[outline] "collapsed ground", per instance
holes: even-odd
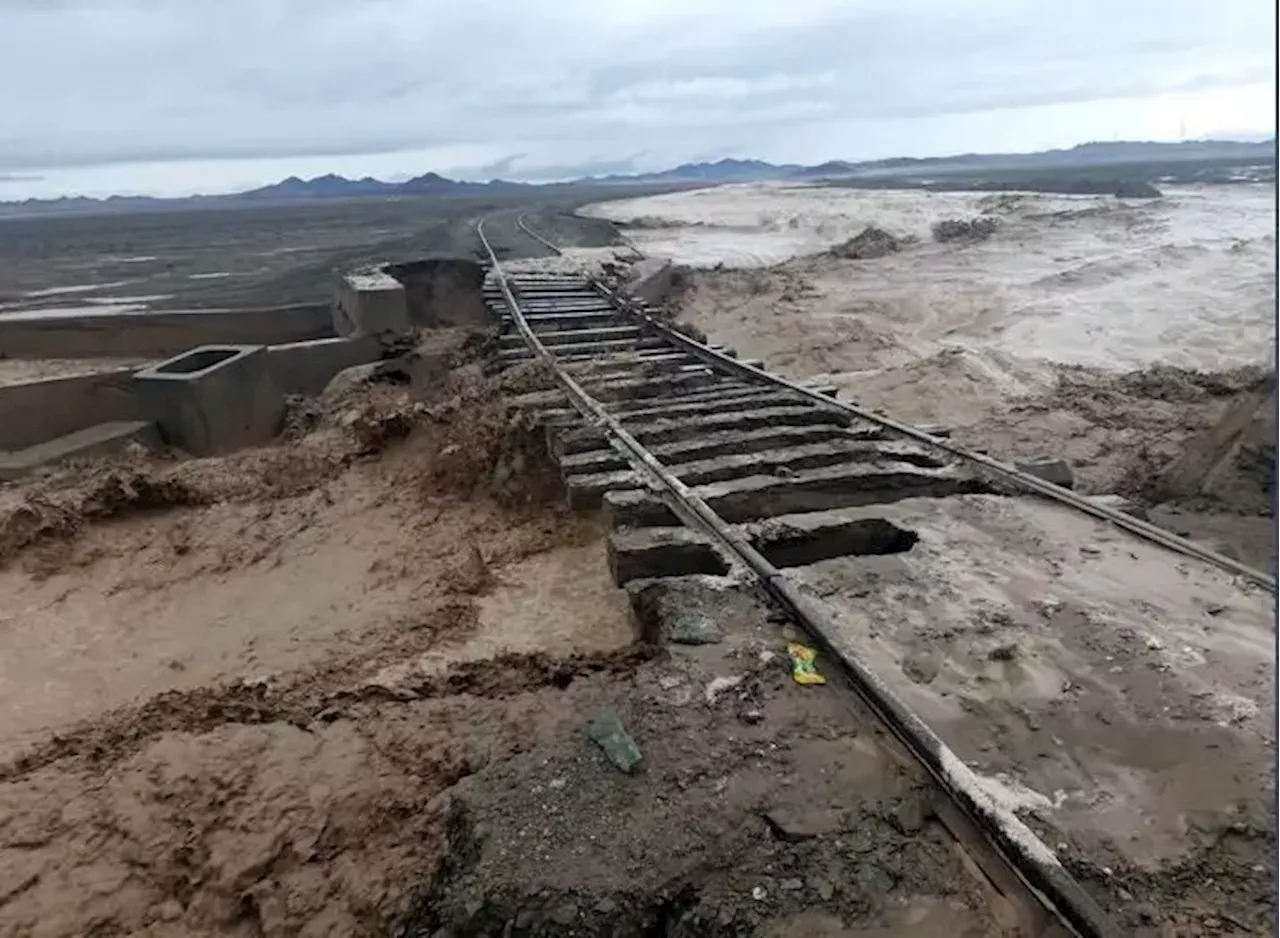
[[[0,934],[25,935],[725,934],[834,935],[857,923],[895,934],[997,934],[1015,921],[932,819],[921,777],[883,755],[840,693],[812,693],[790,681],[781,630],[749,592],[731,594],[733,626],[722,645],[681,653],[639,643],[626,597],[610,583],[596,520],[568,514],[539,433],[502,396],[546,386],[538,370],[486,378],[470,343],[435,337],[406,367],[339,381],[319,400],[296,402],[280,444],[221,458],[174,462],[138,451],[108,464],[71,467],[0,491],[0,586],[8,600],[0,622],[6,645],[0,690],[9,719],[0,746]],[[643,771],[620,773],[586,734],[592,720],[615,711],[643,748]]]

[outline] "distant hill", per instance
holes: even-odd
[[[608,185],[650,185],[655,184],[701,182],[720,183],[760,181],[789,177],[806,168],[792,163],[779,165],[757,160],[743,160],[726,158],[715,162],[701,162],[684,164],[668,170],[650,173],[626,175],[612,175],[582,179],[575,182]]]
[[[116,212],[189,210],[195,208],[234,207],[240,205],[280,205],[373,198],[392,198],[430,195],[515,194],[536,188],[529,184],[496,180],[488,182],[471,182],[452,180],[435,173],[427,173],[399,183],[386,182],[369,177],[352,180],[336,174],[329,174],[306,180],[292,176],[273,184],[242,192],[211,196],[201,195],[179,198],[161,198],[142,196],[111,196],[104,199],[94,199],[81,196],[8,202],[0,202],[0,217]]]
[[[245,192],[232,197],[248,201],[270,202],[283,200],[345,198],[394,194],[397,185],[369,177],[353,180],[334,174],[328,174],[307,181],[293,175],[278,183]]]
[[[809,181],[838,179],[876,181],[892,186],[892,180],[963,174],[1218,161],[1246,164],[1275,163],[1277,151],[1276,138],[1260,141],[1195,140],[1178,143],[1134,142],[1092,142],[1065,149],[1019,154],[974,154],[921,158],[902,157],[858,162],[834,160],[811,166],[770,163],[758,160],[725,158],[714,162],[694,162],[657,172],[584,178],[561,183],[533,184],[501,180],[482,182],[452,180],[431,171],[397,184],[368,177],[353,180],[332,173],[306,180],[293,176],[276,183],[240,193],[182,198],[112,196],[105,199],[75,197],[0,203],[0,217],[36,215],[177,210],[205,207],[287,204],[358,199],[477,194],[509,195],[577,186],[614,187],[738,183],[777,180]]]
[[[1275,161],[1277,150],[1275,137],[1261,142],[1201,140],[1176,143],[1144,142],[1089,142],[1070,148],[1019,154],[966,154],[944,157],[916,158],[896,158],[841,164],[837,163],[803,169],[799,175],[806,177],[843,175],[891,175],[914,174],[921,172],[966,172],[1017,169],[1079,168],[1150,163],[1167,163],[1237,159],[1242,162]]]

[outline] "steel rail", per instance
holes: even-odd
[[[516,224],[520,230],[551,250],[558,256],[563,256],[564,250],[560,247],[531,228],[527,223],[527,213],[522,213],[517,217]],[[620,232],[616,232],[618,237],[624,246],[628,248],[636,255],[637,259],[644,259],[645,255],[630,238]]]
[[[978,465],[1005,480],[1112,524],[1144,539],[1218,567],[1262,587],[1274,595],[1278,591],[1276,578],[1239,561],[1204,547],[1148,522],[1092,501],[1080,495],[1011,466],[865,408],[818,393],[797,383],[729,357],[696,341],[638,308],[631,299],[594,280],[598,290],[616,305],[674,344],[704,361],[741,376],[787,388],[822,406],[837,409],[953,456]]]
[[[582,418],[603,431],[610,444],[642,474],[683,522],[717,542],[726,553],[758,578],[766,592],[837,662],[856,693],[889,732],[902,743],[1046,911],[1073,934],[1085,938],[1115,938],[1121,932],[1037,835],[1015,814],[992,796],[979,777],[867,666],[827,612],[807,596],[649,452],[565,371],[527,322],[485,233],[483,217],[475,227],[516,327],[536,358],[548,364]]]
[[[536,232],[529,227],[525,220],[527,216],[526,213],[520,213],[516,219],[516,224],[517,228],[552,251],[557,256],[562,256],[564,252],[560,247]]]
[[[638,308],[631,299],[592,278],[594,286],[622,310],[705,362],[724,368],[735,374],[784,387],[828,408],[835,408],[955,457],[978,465],[1006,481],[1110,523],[1139,537],[1174,551],[1210,564],[1247,580],[1275,595],[1278,583],[1274,576],[1176,535],[1151,523],[1097,503],[1073,492],[982,454],[977,453],[865,408],[826,396],[789,380],[724,355],[683,334]],[[529,228],[521,215],[520,228],[561,255],[562,250]],[[628,246],[640,253],[629,241]]]

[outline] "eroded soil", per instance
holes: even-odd
[[[175,461],[137,451],[108,464],[70,466],[0,491],[0,630],[8,650],[0,667],[0,696],[9,718],[0,737],[0,934],[17,936],[196,935],[977,935],[1014,934],[1019,913],[991,890],[932,815],[926,782],[883,748],[836,684],[810,689],[790,680],[783,629],[753,597],[719,583],[709,606],[727,625],[722,644],[662,649],[642,642],[625,594],[611,585],[597,519],[569,514],[540,433],[507,396],[548,387],[536,367],[491,379],[474,358],[486,346],[462,335],[435,338],[401,368],[339,380],[321,399],[296,402],[279,444],[218,459]],[[590,723],[609,710],[618,714],[645,756],[636,774],[619,772],[587,734]]]

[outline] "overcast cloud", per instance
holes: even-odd
[[[1010,0],[229,0],[0,0],[0,199],[49,190],[214,191],[298,171],[409,175],[431,171],[530,178],[654,168],[689,159],[736,155],[801,161],[1060,145],[1091,138],[1196,136],[1223,130],[1265,130],[1274,125],[1275,11],[1271,0],[1077,0],[1069,4]]]

